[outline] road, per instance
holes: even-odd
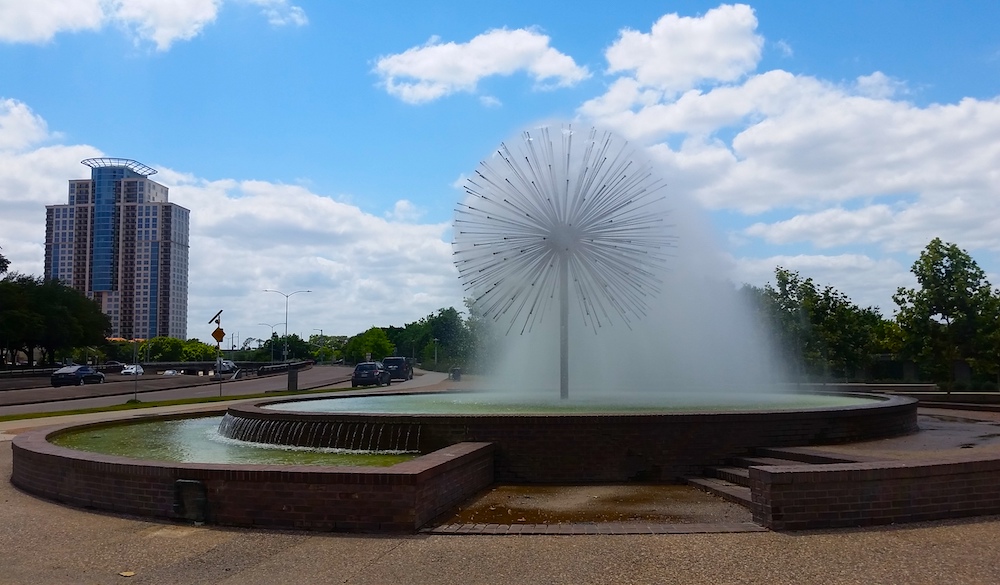
[[[124,403],[135,398],[145,402],[190,398],[224,396],[237,396],[286,390],[288,383],[287,375],[279,375],[213,382],[204,377],[145,375],[136,380],[112,381],[102,384],[54,388],[49,387],[6,390],[0,393],[0,416],[7,415],[106,407]],[[298,372],[298,390],[349,387],[352,368],[341,366],[315,366]],[[414,387],[438,383],[445,378],[445,374],[415,371],[415,379],[408,381],[395,381],[392,386]]]

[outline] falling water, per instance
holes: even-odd
[[[581,132],[566,128],[533,130],[502,144],[492,158],[483,162],[467,186],[467,195],[455,212],[455,264],[485,326],[492,326],[493,351],[480,361],[491,372],[483,387],[533,396],[551,396],[554,389],[572,385],[574,396],[606,396],[625,401],[631,394],[657,394],[672,402],[687,396],[773,391],[785,374],[767,335],[744,304],[731,278],[733,261],[723,254],[700,210],[680,189],[656,180],[658,169],[618,136],[594,130]],[[561,320],[559,278],[568,257],[568,324]]]

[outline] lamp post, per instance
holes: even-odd
[[[433,338],[434,344],[434,360],[435,368],[437,367],[438,361],[437,345],[439,340],[438,338]]]
[[[274,350],[273,346],[274,328],[278,325],[282,325],[286,323],[278,323],[273,325],[265,323],[258,323],[258,325],[262,325],[267,326],[271,328],[271,336],[269,339],[269,345],[271,349],[271,363],[273,363],[273,350]]]
[[[300,290],[289,293],[285,293],[274,289],[264,289],[264,292],[272,292],[280,294],[285,297],[285,321],[284,348],[283,352],[284,356],[282,360],[287,361],[288,357],[287,329],[288,307],[288,299],[289,297],[299,293],[309,293],[313,291],[309,290]]]
[[[321,349],[321,351],[320,355],[325,357],[325,351],[322,351],[325,347],[325,342],[323,338],[323,331],[320,327],[320,329],[313,328],[314,331],[319,331],[320,333],[319,344],[317,344]],[[322,363],[322,360],[319,362]]]

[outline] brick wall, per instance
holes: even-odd
[[[419,437],[419,451],[428,452],[461,442],[487,442],[496,445],[495,472],[497,481],[539,483],[587,483],[633,481],[674,481],[757,446],[792,446],[851,442],[909,434],[917,431],[916,400],[886,396],[881,401],[864,406],[806,411],[732,412],[565,415],[403,415],[282,412],[245,404],[230,407],[227,418],[274,422],[270,436],[251,438],[274,443],[289,439],[288,427],[298,430],[291,438],[295,445],[309,440],[326,441],[333,427],[378,429],[379,437],[400,435],[392,427],[401,426],[413,437]]]
[[[1000,513],[1000,460],[991,458],[970,458],[965,460],[912,463],[899,461],[780,466],[750,467],[750,484],[753,501],[752,509],[755,522],[775,530],[790,530],[874,525]]]
[[[189,506],[204,494],[204,521],[218,525],[352,532],[412,532],[437,515],[493,483],[493,445],[464,442],[389,468],[246,465],[179,464],[153,461],[142,461],[65,449],[49,443],[46,437],[56,431],[33,431],[14,437],[12,483],[25,491],[69,505],[126,514],[172,519],[195,519],[202,514],[175,505],[184,489],[199,492],[186,499]]]

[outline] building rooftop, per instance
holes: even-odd
[[[85,159],[80,162],[92,168],[107,167],[123,167],[144,176],[148,176],[156,173],[158,171],[137,161],[129,159],[109,157],[101,157],[99,158],[91,158]]]

